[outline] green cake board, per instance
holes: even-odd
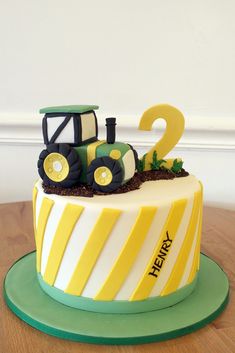
[[[6,276],[4,284],[4,295],[7,305],[17,316],[30,325],[46,333],[60,338],[83,342],[101,344],[138,344],[166,340],[192,332],[204,326],[218,316],[224,309],[228,301],[229,283],[226,275],[216,263],[208,257],[201,254],[201,264],[196,287],[192,294],[178,304],[164,309],[142,313],[130,314],[109,314],[90,312],[69,307],[54,300],[45,293],[39,285],[35,268],[35,252],[26,255],[20,259],[11,267]]]

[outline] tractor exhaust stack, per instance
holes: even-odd
[[[116,118],[112,118],[113,117],[109,118],[106,118],[107,137],[106,139],[108,144],[112,144],[115,143],[116,131]]]

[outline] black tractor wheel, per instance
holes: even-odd
[[[43,181],[44,184],[48,186],[58,186],[68,188],[78,183],[78,181],[82,168],[81,160],[76,152],[72,147],[67,144],[50,144],[40,153],[38,163],[38,172]]]
[[[121,166],[119,162],[108,156],[100,157],[92,161],[88,168],[87,173],[87,182],[94,190],[106,193],[111,192],[117,189],[122,183],[124,174]]]

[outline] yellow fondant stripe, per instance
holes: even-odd
[[[186,234],[181,248],[170,276],[166,284],[161,293],[161,296],[170,294],[175,291],[178,287],[182,278],[189,255],[195,235],[198,218],[200,202],[200,191],[194,193],[194,200],[193,207]]]
[[[77,264],[71,279],[65,291],[67,293],[75,295],[80,295],[83,290],[99,256],[104,246],[106,241],[111,233],[121,213],[121,210],[115,209],[104,208],[101,213],[94,227],[89,236],[86,244]]]
[[[104,283],[97,295],[95,296],[95,300],[112,300],[116,295],[126,278],[138,254],[147,235],[156,213],[157,209],[156,207],[142,207],[140,210],[135,223],[132,228],[130,233],[118,257]]]
[[[92,161],[96,158],[96,148],[101,145],[105,143],[105,141],[96,141],[88,145],[87,150],[87,166],[89,166]]]
[[[196,245],[191,268],[190,273],[188,278],[187,283],[188,284],[192,282],[195,276],[197,271],[199,268],[200,250],[201,235],[202,221],[202,215],[203,209],[202,200],[202,196],[203,188],[201,182],[200,184],[201,188],[200,199],[199,221],[197,235]]]
[[[37,227],[36,240],[36,264],[37,272],[40,272],[41,264],[41,257],[43,241],[46,227],[49,216],[54,203],[55,202],[50,199],[46,198],[44,198],[40,209]]]
[[[32,199],[33,203],[33,219],[34,233],[35,238],[36,236],[36,203],[38,191],[39,190],[35,187],[37,186],[34,186],[33,191],[33,195]]]
[[[62,259],[68,242],[75,226],[84,208],[84,207],[72,204],[67,204],[60,219],[58,226],[56,230],[48,258],[45,272],[43,278],[48,284],[53,285],[55,281]]]
[[[173,203],[165,223],[162,229],[159,239],[155,248],[152,256],[136,288],[130,298],[130,300],[142,300],[147,298],[151,292],[154,286],[158,279],[157,271],[154,271],[154,276],[149,274],[155,270],[153,269],[157,270],[156,264],[160,265],[162,270],[170,251],[170,247],[171,247],[182,219],[185,209],[187,203],[187,199],[183,199],[177,201]],[[161,250],[165,256],[163,261],[161,258],[158,258],[158,253],[159,255]],[[169,246],[169,251],[167,247],[163,246],[164,243]],[[169,238],[171,240],[166,240]],[[164,247],[162,250],[162,246]]]
[[[197,263],[197,270],[199,270],[200,262],[200,247],[202,231],[202,225],[203,209],[203,184],[199,181],[201,189],[201,208],[199,224],[200,239],[199,244],[198,258]]]

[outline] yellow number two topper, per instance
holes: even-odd
[[[175,146],[181,137],[184,131],[184,116],[179,110],[172,106],[167,104],[160,104],[152,107],[145,111],[141,118],[138,128],[141,130],[150,131],[154,122],[158,119],[164,119],[166,122],[166,126],[165,131],[161,139],[148,151],[146,155],[141,158],[141,159],[145,158],[145,162],[144,171],[151,170],[151,165],[153,158],[153,153],[156,152],[159,160],[165,157]],[[165,168],[170,169],[173,163],[173,159],[168,159],[163,165]],[[177,158],[177,162],[181,159]]]

